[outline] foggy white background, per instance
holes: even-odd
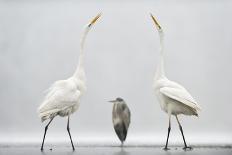
[[[0,127],[0,138],[2,142],[42,141],[45,124],[41,124],[40,120],[37,115],[37,108],[43,99],[45,90],[56,80],[65,79],[72,75],[76,68],[79,52],[79,42],[83,27],[88,21],[98,13],[102,11],[102,16],[88,35],[85,48],[85,65],[87,80],[87,92],[83,97],[79,110],[71,118],[71,132],[75,143],[112,142],[119,143],[113,129],[111,120],[112,104],[106,101],[119,96],[124,98],[131,110],[132,120],[127,139],[128,143],[165,143],[168,124],[167,115],[162,111],[153,93],[152,87],[153,79],[159,56],[159,45],[158,34],[149,16],[149,12],[154,13],[164,30],[165,34],[165,63],[167,76],[172,80],[176,81],[185,86],[202,107],[199,118],[191,117],[180,117],[187,141],[191,144],[210,143],[232,143],[231,95],[232,77],[231,62],[232,54],[232,24],[231,19],[232,9],[232,2],[228,0],[198,1],[189,0],[171,1],[69,1],[62,0],[58,1],[13,1],[0,1]],[[67,118],[56,117],[49,128],[46,141],[59,140],[69,141],[66,129]],[[173,118],[170,143],[182,143],[181,135],[175,119]]]

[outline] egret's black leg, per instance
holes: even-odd
[[[177,115],[176,114],[176,118],[179,125],[179,128],[181,132],[184,143],[184,145],[185,145],[183,149],[185,150],[189,150],[187,149],[191,150],[192,148],[187,146],[184,135],[182,127],[178,119]]]
[[[170,123],[171,119],[170,121],[171,116],[169,116],[169,123],[168,132],[165,148],[164,146],[164,150],[169,150],[168,145],[169,136],[171,129],[171,121]]]
[[[44,134],[42,143],[41,147],[41,151],[43,151],[43,147],[45,139],[46,134],[48,127],[54,118],[55,117],[51,118],[51,119],[47,125],[46,125]]]
[[[68,131],[71,142],[73,150],[75,150],[72,139],[70,132],[69,123],[69,115],[68,118],[67,127],[67,131]]]

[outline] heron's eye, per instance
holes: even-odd
[[[124,101],[123,100],[122,98],[117,98],[116,100],[120,102]]]

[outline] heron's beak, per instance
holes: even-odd
[[[100,18],[101,14],[100,12],[97,16],[92,19],[88,26],[90,27],[91,26]]]
[[[152,14],[150,12],[150,15],[156,26],[158,30],[161,30],[162,29],[158,22]]]
[[[115,100],[111,100],[107,102],[115,103],[117,101]]]

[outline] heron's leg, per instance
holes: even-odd
[[[41,152],[43,150],[43,146],[44,144],[45,138],[47,131],[48,127],[54,118],[55,117],[52,117],[47,125],[46,125],[44,134],[42,143],[41,148]]]
[[[171,115],[169,115],[169,123],[168,132],[165,148],[164,146],[164,150],[169,150],[168,146],[167,148],[168,144],[169,136],[171,129]]]
[[[73,150],[75,150],[72,139],[70,132],[69,123],[69,116],[68,116],[67,129],[71,142]]]
[[[191,151],[192,148],[187,146],[184,135],[182,127],[176,114],[176,118],[179,125],[179,128],[181,132],[184,143],[185,147],[183,149],[185,150],[190,149]]]

